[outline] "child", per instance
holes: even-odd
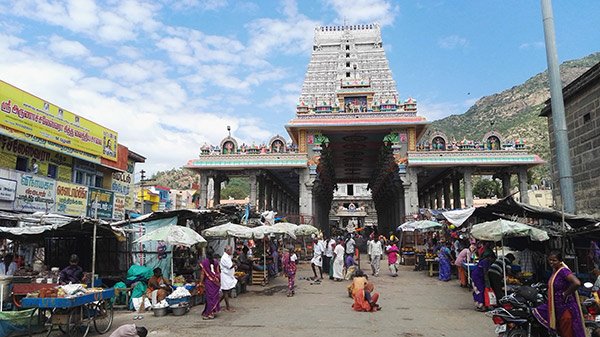
[[[297,266],[296,267],[297,256],[292,248],[287,248],[284,253],[282,258],[283,268],[285,274],[288,278],[288,287],[287,296],[290,297],[294,296],[295,277]]]

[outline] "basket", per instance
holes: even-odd
[[[173,299],[166,298],[166,300],[170,307],[177,304],[187,302],[188,304],[190,300],[190,296],[186,296],[181,298]]]

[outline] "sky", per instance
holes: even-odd
[[[478,99],[517,85],[547,68],[540,1],[534,0],[272,0],[0,0],[0,42],[3,46],[0,56],[0,79],[64,108],[118,132],[120,142],[148,159],[136,168],[150,173],[183,166],[190,159],[197,158],[203,143],[218,144],[227,134],[227,125],[239,142],[261,144],[278,134],[290,139],[283,127],[294,115],[311,52],[315,26],[323,25],[378,23],[382,26],[383,43],[401,100],[411,97],[418,101],[418,113],[432,120],[463,113]],[[600,30],[596,29],[600,5],[599,0],[552,0],[559,62],[580,58],[600,50]]]

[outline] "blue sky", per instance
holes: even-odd
[[[180,166],[198,155],[200,146],[205,142],[216,144],[227,134],[226,126],[231,125],[233,135],[245,143],[262,143],[276,134],[286,135],[283,125],[293,117],[310,54],[315,25],[352,24],[379,22],[382,26],[383,42],[401,98],[413,97],[419,101],[419,113],[431,120],[466,111],[477,99],[517,85],[546,68],[540,0],[405,0],[304,0],[300,1],[240,0],[70,0],[1,0],[0,36],[4,49],[0,55],[0,79],[119,132],[120,142],[148,158],[144,168],[151,172]],[[559,61],[583,57],[600,50],[600,30],[596,29],[600,3],[596,0],[553,0]]]

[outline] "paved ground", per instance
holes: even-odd
[[[334,336],[359,334],[363,335],[417,337],[466,337],[492,337],[494,326],[490,318],[473,310],[471,293],[459,287],[456,280],[445,283],[429,277],[425,272],[414,272],[410,267],[402,267],[400,277],[392,278],[385,272],[378,278],[371,277],[380,295],[381,311],[374,313],[355,312],[350,308],[352,301],[346,294],[347,282],[336,282],[325,280],[319,285],[312,285],[305,278],[312,275],[308,263],[304,262],[299,266],[296,296],[289,298],[285,296],[286,279],[278,277],[265,287],[251,285],[248,292],[240,295],[232,301],[237,309],[236,313],[222,313],[214,320],[204,321],[200,316],[203,306],[194,307],[186,316],[154,317],[151,312],[144,314],[144,319],[133,321],[135,314],[120,312],[115,315],[114,329],[121,324],[134,322],[145,326],[151,331],[149,336],[168,336],[172,337],[205,335],[216,336]]]

